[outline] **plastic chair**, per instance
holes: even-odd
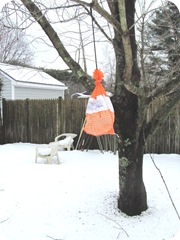
[[[71,151],[69,150],[74,149],[73,142],[74,142],[74,138],[78,135],[77,134],[71,133],[64,133],[60,135],[59,134],[56,138],[55,136],[55,142],[58,142],[58,145],[60,150],[63,149],[67,149],[67,151]]]
[[[52,158],[55,156],[57,159],[59,165],[60,162],[58,154],[58,143],[56,142],[52,142],[47,146],[36,146],[36,156],[35,160],[36,164],[39,156],[39,158],[43,158],[47,159],[47,161],[50,165],[52,162]]]

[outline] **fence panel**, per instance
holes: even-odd
[[[28,138],[27,140],[28,133],[27,135],[27,106],[26,101],[22,100],[12,101],[13,100],[5,101],[4,99],[3,104],[3,134],[5,138],[5,142],[17,142],[22,140],[23,138],[24,142],[27,142]]]
[[[56,100],[32,100],[30,101],[29,102],[29,127],[28,125],[29,133],[29,142],[40,143],[47,143],[53,141],[54,141],[54,136],[56,135],[57,131],[57,123],[59,119],[57,119],[57,115],[58,107],[57,109],[58,101]]]
[[[79,134],[81,131],[85,117],[85,112],[87,100],[85,99],[65,99],[67,100],[62,100],[61,104],[59,104],[59,108],[60,108],[59,112],[61,124],[60,125],[60,130],[58,135],[62,133],[67,133],[69,132]],[[78,138],[75,138],[74,140],[76,145]]]
[[[54,140],[54,137],[57,133],[56,129],[57,123],[56,125],[57,119],[56,117],[57,113],[57,100],[30,100],[18,100],[14,101],[10,100],[3,100],[3,123],[4,141],[5,143],[20,142],[43,143],[47,143]]]
[[[153,135],[148,138],[147,145],[147,152],[156,153],[180,153],[180,104],[178,104],[173,110],[164,123],[161,128],[158,129]],[[158,99],[152,103],[150,106],[148,110],[147,120],[148,120],[155,114],[158,109],[163,103],[163,99]]]
[[[45,100],[14,100],[16,101],[8,100],[3,100],[3,134],[1,134],[3,139],[1,143],[25,142],[38,143],[48,143],[54,140],[55,136],[65,132],[71,132],[79,134],[81,130],[83,120],[85,116],[85,100],[74,99],[62,100],[60,97],[59,99]]]
[[[80,134],[85,118],[85,111],[87,103],[87,99],[68,99],[62,100],[60,97],[59,99],[45,100],[4,100],[3,98],[3,126],[1,123],[0,125],[1,143],[25,142],[38,143],[47,143],[54,141],[54,137],[62,133],[69,132]],[[163,125],[156,133],[149,137],[147,144],[147,151],[154,153],[180,153],[180,105],[178,105],[172,112]],[[147,120],[151,118],[163,102],[159,100],[153,103],[148,109]],[[78,139],[79,138],[75,138],[75,145]]]

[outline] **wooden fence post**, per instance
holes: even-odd
[[[2,144],[5,144],[6,142],[5,134],[5,130],[6,116],[6,110],[5,112],[6,108],[6,101],[4,97],[2,100],[2,127],[1,125],[2,129],[1,131],[2,135]]]
[[[57,117],[56,115],[57,119],[57,125],[56,132],[56,136],[60,135],[62,126],[62,99],[63,98],[59,97],[57,103]]]
[[[28,97],[25,101],[25,109],[26,123],[26,128],[27,138],[27,142],[30,142],[30,130],[29,115],[29,100]]]

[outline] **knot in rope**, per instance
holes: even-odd
[[[93,74],[93,77],[95,81],[95,84],[96,86],[101,84],[102,80],[104,76],[104,74],[98,69],[96,69]]]

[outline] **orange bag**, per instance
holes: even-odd
[[[86,110],[86,120],[85,125],[83,130],[88,134],[96,136],[104,135],[109,134],[115,134],[114,131],[114,110],[111,102],[109,97],[108,97],[106,92],[101,83],[104,76],[102,72],[100,70],[96,69],[94,72],[93,77],[95,80],[95,88],[88,101],[87,107]]]

